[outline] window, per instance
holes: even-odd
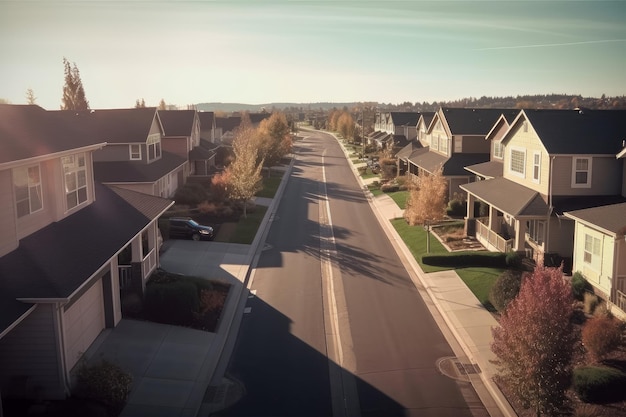
[[[592,158],[584,158],[573,157],[572,187],[577,188],[587,188],[591,186],[591,174]]]
[[[147,144],[148,146],[148,160],[153,160],[157,159],[161,157],[161,139],[159,134],[152,134],[148,136]]]
[[[503,155],[504,147],[500,141],[494,141],[493,144],[493,152],[494,158],[503,159]]]
[[[42,188],[39,164],[32,166],[13,169],[13,180],[16,205],[17,217],[22,217],[43,209]]]
[[[431,136],[431,145],[433,149],[438,150],[439,148],[438,149],[439,140],[439,136],[435,137],[436,136]]]
[[[583,259],[585,263],[591,264],[594,260],[594,255],[598,259],[600,258],[601,250],[601,244],[600,239],[594,237],[588,234],[585,234],[584,255]]]
[[[457,137],[454,141],[454,152],[457,153],[461,153],[462,151],[462,142],[463,138],[461,137]]]
[[[130,144],[129,146],[130,156],[130,160],[140,160],[142,159],[141,150],[141,145],[139,144]]]
[[[444,153],[447,154],[448,152],[448,141],[446,136],[442,137],[439,137],[439,150]]]
[[[87,185],[86,162],[85,154],[76,154],[61,158],[63,168],[66,198],[66,205],[67,211],[87,201]]]
[[[518,174],[523,177],[525,173],[525,152],[521,150],[512,149],[510,155],[510,171]]]
[[[535,182],[539,182],[540,180],[541,159],[541,155],[538,151],[533,154],[533,181]]]

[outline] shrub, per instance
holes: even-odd
[[[586,314],[593,314],[594,311],[596,307],[599,303],[599,301],[598,297],[594,294],[587,292],[585,292],[583,296],[583,301],[584,305],[583,309]]]
[[[358,169],[358,173],[361,175],[362,175],[366,174],[367,170],[367,166],[363,166],[356,168]]]
[[[474,252],[466,253],[452,253],[444,255],[426,255],[422,257],[422,262],[425,264],[435,266],[473,266],[496,267],[500,267],[504,268],[506,266],[505,259],[505,254],[494,252]]]
[[[188,182],[177,190],[174,197],[175,201],[180,204],[197,205],[204,201],[208,200],[211,196],[209,194],[202,184],[194,182]]]
[[[515,270],[507,270],[502,274],[500,275],[494,283],[490,291],[489,300],[498,311],[503,311],[509,303],[511,301],[518,295],[521,286],[522,276],[522,272]]]
[[[465,215],[467,209],[466,208],[466,203],[460,200],[456,199],[453,199],[448,202],[447,211],[448,216],[461,217]]]
[[[516,252],[512,251],[506,253],[505,261],[507,266],[510,268],[517,268],[521,267],[522,261],[521,256]]]
[[[387,193],[399,191],[399,187],[397,184],[391,183],[385,183],[387,184],[383,184],[380,189],[384,192]]]
[[[132,375],[125,371],[120,367],[105,360],[97,364],[88,366],[83,362],[79,367],[77,375],[77,387],[76,394],[78,397],[97,401],[102,403],[110,410],[112,415],[117,415],[123,407],[130,391],[132,383]]]
[[[626,374],[618,369],[606,367],[586,366],[574,369],[573,375],[573,389],[582,401],[594,403],[611,402],[622,399],[624,396],[623,384],[626,384]]]
[[[586,292],[592,291],[592,287],[590,283],[586,280],[583,274],[579,272],[575,272],[571,279],[572,291],[574,296],[576,300],[582,301]]]
[[[602,360],[609,354],[617,349],[621,345],[622,331],[622,325],[619,320],[609,316],[605,315],[590,318],[585,324],[582,329],[582,343],[593,360],[598,361]]]
[[[189,325],[193,322],[194,316],[199,310],[199,306],[200,302],[197,287],[194,283],[187,280],[179,280],[166,283],[149,283],[146,287],[144,307],[147,316],[150,320],[162,323],[178,325]]]

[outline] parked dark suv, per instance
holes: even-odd
[[[214,231],[212,227],[201,225],[189,217],[175,217],[169,219],[169,232],[170,238],[178,237],[181,238],[190,238],[194,240],[212,240],[214,237]]]

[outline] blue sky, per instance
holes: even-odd
[[[182,105],[204,102],[239,102],[258,104],[271,102],[372,101],[392,103],[457,99],[467,97],[561,93],[589,95],[626,95],[626,0],[620,1],[268,1],[255,1],[51,0],[0,0],[0,97],[16,104],[25,103],[26,89],[33,88],[39,105],[50,110],[59,108],[63,82],[63,56],[77,64],[91,108],[133,107],[136,98],[145,98],[147,105],[156,106],[162,97],[167,103]]]

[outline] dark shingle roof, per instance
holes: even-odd
[[[149,164],[138,161],[108,161],[94,162],[94,178],[98,181],[104,183],[137,183],[154,182],[171,172],[185,163],[186,159],[182,157],[163,151],[160,159]]]
[[[192,136],[193,124],[196,112],[195,110],[159,110],[158,112],[164,131],[164,136]]]
[[[200,121],[201,128],[202,130],[206,130],[212,128],[215,120],[215,116],[214,112],[198,112],[198,116]]]
[[[470,176],[469,172],[465,170],[466,166],[472,165],[489,160],[489,154],[466,154],[460,153],[454,154],[450,157],[445,156],[433,151],[429,152],[423,152],[409,158],[412,163],[425,170],[431,173],[435,171],[439,166],[443,166],[443,176]]]
[[[0,104],[0,163],[15,161],[67,151],[88,146],[101,144],[107,140],[101,135],[87,134],[82,125],[78,124],[70,124],[62,117],[58,117],[57,112],[49,112],[36,105],[16,105]]]
[[[420,113],[416,112],[390,112],[391,120],[395,126],[403,126],[407,125],[410,126],[416,126],[420,116]]]
[[[396,153],[396,158],[404,160],[408,159],[416,149],[424,149],[422,145],[417,141],[412,141],[409,143]]]
[[[464,168],[468,171],[476,174],[483,177],[488,178],[495,178],[503,176],[503,162],[499,161],[492,160],[490,161],[481,163],[467,166]]]
[[[241,123],[241,116],[230,116],[226,117],[215,117],[216,128],[221,128],[223,133],[230,131],[232,131],[238,127]]]
[[[445,107],[441,109],[452,134],[455,135],[486,135],[491,129],[501,115],[513,118],[519,114],[519,109],[492,109],[470,108],[451,108]]]
[[[435,112],[424,112],[420,114],[422,115],[421,116],[424,120],[424,124],[426,128],[428,128],[435,114]]]
[[[460,188],[476,196],[504,213],[515,216],[528,215],[545,216],[548,212],[548,206],[541,198],[539,193],[522,185],[504,178],[496,178],[491,180],[479,181],[461,185]]]
[[[523,110],[515,124],[521,123],[524,114],[542,142],[548,153],[553,154],[609,154],[616,155],[622,148],[622,142],[626,137],[626,110]],[[507,139],[511,134],[507,134],[503,140]],[[509,132],[514,132],[514,125]]]
[[[271,117],[271,113],[249,113],[248,115],[251,123],[254,125],[257,125],[262,121]]]
[[[61,299],[69,297],[155,218],[143,214],[109,188],[96,183],[96,198],[95,202],[62,220],[51,224],[21,240],[17,249],[0,258],[0,332],[24,314],[29,305],[16,302],[17,298],[34,299]],[[170,205],[171,201],[150,196],[142,198],[142,211],[151,213],[162,212]],[[152,203],[152,207],[146,207],[147,197]]]
[[[626,203],[619,203],[586,209],[578,210],[564,213],[569,217],[573,217],[584,222],[597,227],[610,234],[623,235],[626,233]]]

